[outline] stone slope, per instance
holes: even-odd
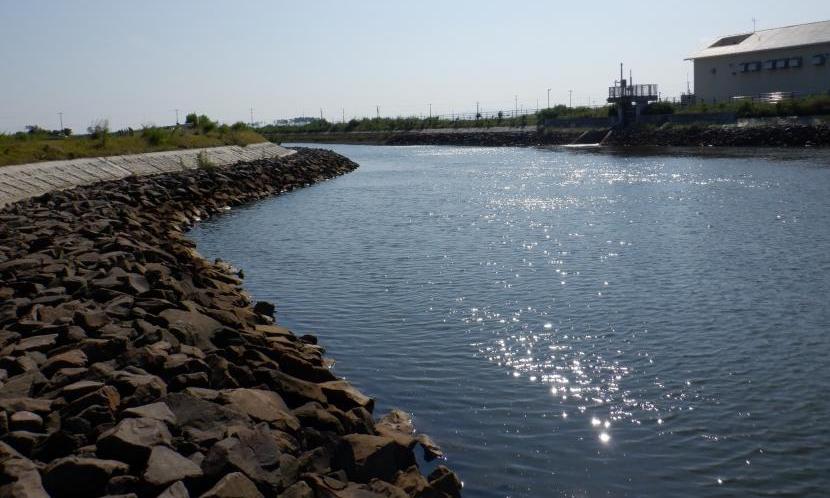
[[[200,154],[206,161],[218,166],[225,166],[237,163],[261,159],[285,157],[295,152],[271,143],[266,142],[241,146],[228,146],[155,152],[139,154],[51,161],[0,167],[0,206],[58,189],[71,188],[82,185],[87,185],[107,180],[113,180],[135,175],[139,176],[173,172],[197,168]]]
[[[420,444],[428,458],[440,456],[440,451],[426,436],[416,435],[407,416],[397,411],[374,421],[372,400],[332,373],[314,336],[298,336],[273,322],[274,306],[263,302],[253,304],[241,287],[239,272],[222,262],[211,263],[200,257],[183,233],[192,222],[236,205],[321,181],[353,170],[358,165],[332,152],[301,148],[295,155],[215,168],[124,179],[50,193],[10,205],[0,212],[0,497],[136,496],[193,497],[443,497],[460,495],[460,480],[442,465],[426,478],[417,467],[414,450]]]

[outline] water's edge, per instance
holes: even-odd
[[[111,493],[219,495],[231,489],[245,489],[248,495],[352,493],[431,493],[438,496],[459,496],[460,482],[453,472],[441,465],[427,478],[419,473],[413,448],[419,444],[433,456],[441,453],[428,438],[415,436],[411,421],[401,411],[373,421],[374,401],[331,373],[314,336],[299,336],[272,322],[273,306],[263,301],[252,305],[232,267],[202,259],[184,233],[192,223],[241,204],[316,183],[354,170],[358,164],[330,151],[302,149],[292,156],[183,172],[131,178],[53,192],[6,206],[0,213],[0,268],[2,305],[0,316],[7,377],[0,387],[0,410],[2,494],[36,496],[101,495]]]

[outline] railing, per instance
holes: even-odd
[[[623,87],[617,86],[613,87],[609,87],[609,98],[636,97],[652,98],[657,99],[658,97],[658,84],[641,84],[639,85],[635,85]]]

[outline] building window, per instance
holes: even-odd
[[[817,66],[826,64],[826,57],[824,54],[821,54],[813,56],[812,60],[812,64]]]
[[[776,68],[776,60],[768,60],[764,62],[764,66],[763,66],[765,70],[775,70]]]
[[[798,68],[802,67],[803,61],[802,57],[793,57],[789,59],[788,63],[790,68]]]

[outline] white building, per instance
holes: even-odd
[[[786,95],[803,96],[830,93],[830,20],[722,37],[689,58],[694,61],[694,91],[698,102],[713,103],[729,100],[735,97],[750,97],[754,99],[763,99],[780,92]]]

